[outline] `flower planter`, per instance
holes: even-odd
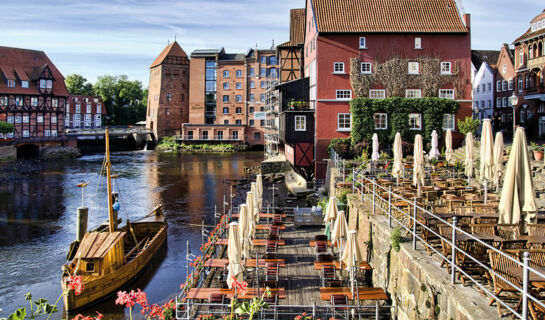
[[[533,151],[534,157],[535,160],[538,161],[542,161],[544,156],[544,152],[540,151]]]

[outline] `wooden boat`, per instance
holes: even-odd
[[[68,263],[63,266],[62,285],[63,292],[68,292],[63,298],[66,312],[73,312],[95,303],[112,294],[139,275],[140,271],[145,267],[156,252],[161,248],[167,237],[167,223],[159,206],[146,216],[136,221],[128,221],[122,228],[117,228],[117,221],[116,213],[113,208],[113,203],[111,179],[111,165],[109,153],[109,146],[108,129],[106,129],[106,164],[108,199],[108,210],[109,216],[107,229],[99,227],[96,231],[85,232],[81,240],[76,242],[70,250],[75,252]],[[84,291],[77,296],[73,290],[67,291],[69,280],[72,275],[82,276]]]

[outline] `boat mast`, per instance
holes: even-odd
[[[109,136],[109,130],[107,127],[105,130],[105,137],[106,159],[107,184],[108,204],[109,228],[109,232],[115,232],[115,225],[113,209],[112,187],[111,178],[111,164],[110,159]]]

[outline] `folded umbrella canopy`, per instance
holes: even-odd
[[[346,246],[341,258],[341,262],[344,263],[346,270],[350,270],[351,287],[351,291],[354,296],[354,282],[355,278],[354,271],[359,265],[363,261],[363,257],[358,247],[356,238],[357,232],[354,230],[350,230],[348,233],[348,237]]]
[[[415,137],[413,153],[413,185],[420,186],[424,185],[424,165],[423,142],[422,137],[419,133]]]
[[[445,140],[445,159],[448,165],[452,160],[453,151],[452,144],[452,132],[449,128],[449,130],[447,130]]]
[[[474,164],[474,159],[473,161],[474,153],[474,143],[473,136],[472,132],[468,132],[466,136],[465,143],[466,143],[465,150],[466,151],[465,156],[465,174],[468,178],[468,183],[469,185],[469,181],[473,174]]]
[[[377,133],[374,133],[372,139],[372,154],[371,159],[373,162],[377,162],[378,161],[380,157],[379,150],[379,142]]]
[[[348,225],[346,220],[345,213],[344,211],[339,211],[335,220],[335,221],[331,235],[331,244],[333,245],[338,244],[339,246],[339,250],[341,249],[340,244],[341,238],[343,238],[347,239],[348,231]]]
[[[401,135],[398,131],[395,136],[395,138],[393,148],[394,162],[393,160],[392,175],[393,177],[398,179],[401,177],[403,169],[403,162],[402,141]]]
[[[498,209],[499,213],[499,224],[522,224],[522,231],[526,231],[526,225],[529,223],[535,223],[537,208],[535,198],[535,192],[532,177],[532,171],[529,157],[525,132],[523,128],[518,128],[516,132],[508,162],[506,168],[502,191]]]
[[[504,150],[504,144],[503,135],[501,131],[496,133],[494,145],[494,178],[493,180],[495,185],[498,187],[502,177],[503,177],[504,165],[504,156],[503,158]]]
[[[253,223],[253,217],[250,216],[247,204],[243,204],[239,206],[239,225],[238,223],[241,245],[242,253],[242,257],[247,259],[251,258],[250,254],[251,228],[250,223]]]
[[[494,176],[494,156],[493,149],[494,145],[493,138],[492,128],[490,119],[484,119],[481,132],[480,159],[480,173],[479,177],[483,184],[485,192],[484,193],[484,197],[485,203],[487,202],[488,182],[492,180]]]
[[[260,211],[261,207],[259,206],[258,197],[258,193],[257,186],[255,182],[252,182],[250,191],[251,190],[253,198],[253,211],[252,213],[256,223],[259,221],[260,217]]]
[[[263,196],[263,183],[262,176],[261,174],[257,174],[256,177],[256,185],[258,193],[258,208],[262,208]]]
[[[243,280],[243,273],[242,275],[244,269],[241,262],[241,245],[238,224],[237,222],[232,222],[228,225],[230,225],[228,238],[228,257],[229,263],[227,267],[228,271],[227,283],[230,289],[232,287],[235,277],[239,282]]]
[[[328,204],[324,218],[324,222],[326,226],[325,231],[325,233],[328,237],[329,240],[331,236],[331,224],[335,219],[337,215],[337,211],[336,198],[335,196],[329,198]]]
[[[439,150],[438,149],[438,135],[436,131],[437,130],[433,130],[431,137],[432,137],[431,144],[431,149],[429,154],[429,158],[431,159],[435,159],[439,158],[440,154]]]
[[[255,198],[254,193],[250,191],[251,192],[247,192],[246,203],[248,207],[249,215],[250,216],[256,225],[259,219],[260,218],[256,218],[255,202]]]

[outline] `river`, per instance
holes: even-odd
[[[107,219],[105,189],[104,182],[100,186],[96,197],[97,184],[104,155],[89,155],[72,160],[42,162],[29,160],[22,160],[0,163],[0,209],[0,309],[0,318],[6,317],[18,307],[27,305],[23,296],[30,291],[35,298],[45,298],[54,303],[61,293],[60,285],[61,267],[65,262],[68,246],[75,238],[76,210],[82,203],[81,189],[75,185],[83,181],[90,182],[84,193],[84,204],[89,207],[89,227],[97,225]],[[179,285],[185,281],[185,269],[186,241],[190,241],[191,250],[197,254],[201,243],[200,226],[202,220],[207,224],[213,224],[214,205],[220,212],[224,194],[229,195],[229,180],[237,179],[245,175],[243,168],[258,165],[263,158],[263,153],[191,154],[165,153],[150,151],[112,153],[113,172],[119,175],[114,181],[114,189],[120,193],[120,218],[133,220],[147,213],[156,205],[161,203],[169,225],[167,245],[153,260],[151,265],[127,290],[139,288],[147,292],[149,303],[165,303],[179,292]],[[90,316],[96,310],[104,314],[106,319],[120,319],[127,315],[127,311],[115,304],[113,298],[84,311]],[[58,303],[60,311],[53,318],[59,319],[63,316],[62,301]]]

